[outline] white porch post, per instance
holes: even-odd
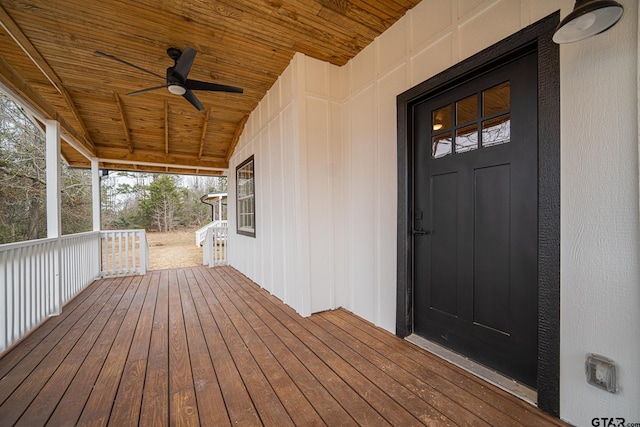
[[[47,206],[47,238],[53,238],[60,237],[61,233],[61,198],[60,179],[61,173],[59,156],[60,150],[60,131],[59,122],[52,120],[47,120],[45,124],[46,126],[46,184]]]
[[[101,205],[100,201],[101,191],[100,185],[99,166],[99,162],[95,159],[91,159],[92,185],[92,206],[93,228],[94,232],[101,230]]]
[[[52,273],[54,277],[52,289],[54,305],[52,314],[57,315],[61,313],[62,306],[61,273],[61,250],[60,246],[61,226],[61,195],[60,140],[60,126],[58,121],[54,120],[45,120],[46,132],[46,185],[47,207],[46,211],[47,217],[47,238],[57,238],[57,249],[54,254]]]

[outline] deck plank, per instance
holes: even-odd
[[[214,317],[220,332],[244,382],[262,422],[267,425],[275,425],[282,426],[293,425],[292,420],[267,379],[246,347],[235,326],[222,307],[220,302],[214,294],[214,290],[219,284],[205,279],[201,284],[201,289]]]
[[[143,305],[141,311],[123,369],[121,379],[114,400],[109,419],[109,424],[115,426],[136,425],[139,420],[149,347],[152,326],[157,298],[160,274],[149,274],[145,276],[149,281]]]
[[[392,362],[409,370],[413,369],[421,374],[419,378],[429,383],[435,380],[435,387],[444,387],[449,398],[458,402],[475,415],[474,425],[505,423],[500,425],[537,425],[542,426],[555,425],[562,426],[567,425],[543,413],[527,403],[446,362],[382,329],[343,309],[315,314],[311,319],[339,316],[349,320],[367,333],[374,336],[366,342],[370,347],[379,349],[384,354],[394,356]],[[245,299],[252,297],[259,298],[263,290],[253,286],[251,281],[235,270],[227,269],[242,287]],[[438,379],[449,376],[447,380],[452,382],[455,387],[448,387]],[[283,305],[281,310],[288,311],[291,316],[296,317],[291,308]],[[457,419],[461,414],[454,410],[448,414]]]
[[[115,398],[122,375],[128,354],[140,316],[149,285],[151,276],[144,276],[141,281],[122,323],[97,379],[90,393],[89,397],[83,410],[78,424],[83,425],[91,424],[96,425],[106,425],[109,420]]]
[[[240,311],[229,298],[221,286],[213,289],[214,294],[230,319],[250,352],[253,356],[265,377],[269,382],[295,425],[324,425],[319,415],[289,376],[283,367],[260,338],[262,334],[260,330],[255,330],[246,319],[247,314]],[[222,277],[213,275],[213,279],[221,284]]]
[[[490,385],[484,381],[441,359],[432,356],[424,350],[414,345],[394,336],[345,310],[337,310],[326,314],[327,318],[332,318],[335,323],[343,325],[353,333],[363,338],[367,344],[388,356],[393,362],[415,373],[441,390],[452,399],[457,400],[468,409],[484,419],[489,418],[493,408],[510,417],[519,423],[530,426],[565,425],[565,424],[536,409],[528,403],[521,400],[496,387]],[[484,415],[485,410],[490,411]]]
[[[43,388],[22,416],[17,424],[27,426],[44,424],[55,410],[59,400],[63,399],[63,393],[70,387],[78,372],[82,371],[85,366],[79,367],[79,363],[84,365],[88,356],[93,349],[91,342],[86,343],[87,346],[83,348],[79,342],[77,347],[78,353],[74,354],[70,353],[65,360]],[[122,281],[122,286],[127,286],[127,290],[123,293],[118,305],[126,304],[127,297],[135,297],[137,294],[137,283],[140,281],[136,278],[128,278]],[[103,328],[101,335],[96,340],[103,339],[105,343],[109,341],[109,337],[105,337]],[[83,361],[82,359],[81,352],[85,351],[87,355]]]
[[[289,348],[294,349],[300,360],[305,366],[324,386],[358,424],[363,425],[390,425],[372,406],[368,400],[351,387],[350,382],[343,379],[329,366],[325,363],[324,359],[305,344],[296,330],[288,327],[284,320],[288,318],[279,308],[282,303],[265,301],[260,298],[259,288],[247,287],[245,281],[237,275],[229,274],[229,270],[224,269],[223,274],[227,274],[233,281],[235,290],[260,317],[266,320],[272,331],[286,343]],[[341,419],[331,419],[332,422],[341,423]]]
[[[196,285],[191,287],[191,291],[198,315],[200,319],[204,333],[206,342],[220,386],[230,420],[232,424],[247,425],[260,425],[260,418],[229,350],[223,338],[202,290],[207,285],[201,275],[196,275]]]
[[[197,286],[192,269],[184,271],[185,280],[180,282],[180,291],[185,321],[185,325],[193,375],[197,402],[200,419],[216,426],[230,426],[231,424],[222,393],[205,338],[201,323],[199,319],[192,293],[191,286]]]
[[[357,425],[346,410],[331,395],[323,385],[296,356],[300,347],[289,348],[286,343],[271,330],[267,321],[248,305],[246,301],[239,297],[237,293],[229,290],[228,287],[223,287],[229,300],[243,313],[247,321],[260,337],[294,382],[326,424],[334,424],[339,420],[342,425]]]
[[[322,331],[332,335],[341,345],[335,345],[343,351],[354,351],[362,358],[372,363],[396,381],[400,383],[421,400],[425,406],[431,406],[442,414],[447,414],[455,424],[462,425],[488,426],[491,424],[508,425],[513,424],[513,420],[496,411],[491,412],[489,419],[480,417],[468,411],[466,405],[456,403],[438,389],[437,385],[431,385],[415,376],[413,371],[405,369],[388,359],[383,353],[379,353],[360,341],[356,331],[340,329],[326,318],[324,314],[321,316],[315,316],[314,321]],[[463,390],[455,390],[456,394]]]
[[[113,298],[119,297],[119,301],[108,315],[105,310],[105,322],[95,340],[91,342],[91,347],[72,381],[49,420],[52,425],[76,424],[81,415],[92,389],[108,355],[127,312],[134,299],[141,280],[137,277],[127,277],[124,282],[128,284],[127,288],[122,294],[116,293]],[[51,381],[52,387],[56,387],[56,383]],[[96,331],[100,325],[96,324]]]
[[[143,276],[98,280],[67,305],[62,315],[44,322],[39,329],[0,356],[0,425],[221,425],[378,425],[451,425],[560,426],[565,425],[524,402],[341,308],[304,318],[231,267],[195,268],[155,271]]]
[[[169,419],[171,425],[196,426],[200,424],[199,419],[188,344],[187,339],[178,276],[180,272],[181,280],[185,282],[184,273],[180,270],[169,270],[169,378],[170,414]]]
[[[140,418],[140,425],[169,426],[169,377],[168,321],[169,306],[168,287],[168,275],[167,271],[156,273],[161,275],[157,293],[156,306],[152,328],[149,351]]]
[[[316,327],[312,319],[302,319],[287,307],[281,305],[277,307],[286,315],[279,318],[286,325],[316,354],[358,393],[362,396],[366,396],[371,405],[392,425],[417,425],[421,423],[439,425],[452,425],[451,421],[423,402],[419,402],[415,395],[411,393],[393,379],[348,348],[341,348],[342,344],[329,334],[325,334],[321,329]]]

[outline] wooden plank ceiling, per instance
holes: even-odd
[[[99,159],[101,168],[127,170],[216,175],[224,171],[248,116],[289,63],[296,52],[342,66],[421,0],[54,0],[0,0],[0,82],[47,119],[57,119],[68,142],[62,144],[63,156],[71,166],[90,167],[87,156]],[[172,46],[184,50],[187,45],[198,52],[187,78],[244,88],[244,94],[195,91],[205,110],[199,111],[181,97],[170,93],[164,88],[129,97],[130,92],[166,84],[164,79],[94,53],[99,51],[136,65],[162,77],[174,63],[165,51]]]

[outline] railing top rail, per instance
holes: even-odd
[[[44,238],[42,239],[37,239],[11,243],[3,244],[0,245],[0,251],[10,250],[15,249],[37,245],[41,245],[54,242],[57,240],[54,238]]]
[[[216,220],[208,223],[196,231],[197,234],[205,232],[208,228],[216,225],[217,224],[226,224],[227,222],[227,220]]]
[[[101,230],[100,233],[115,233],[130,232],[128,233],[135,232],[145,232],[146,234],[146,230],[142,229],[115,229],[113,230]]]
[[[81,237],[95,235],[97,235],[101,232],[97,231],[91,231],[89,232],[85,232],[72,234],[66,235],[61,236],[61,239],[65,240],[70,239]]]
[[[44,238],[40,239],[35,239],[18,242],[8,243],[4,244],[0,244],[0,251],[13,250],[21,248],[47,244],[55,242],[57,238]],[[60,237],[61,240],[67,240],[85,236],[88,236],[99,233],[91,231],[92,232],[87,232],[65,235]]]

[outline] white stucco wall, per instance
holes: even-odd
[[[235,166],[254,153],[256,157],[257,191],[257,238],[231,235],[230,263],[302,314],[342,306],[392,332],[395,328],[396,272],[396,95],[561,8],[562,18],[572,10],[573,0],[424,0],[341,69],[298,54],[252,115],[231,161],[229,194],[233,201]],[[620,0],[626,11],[621,21],[609,32],[561,48],[561,417],[577,426],[589,426],[593,417],[625,417],[628,422],[640,422],[640,268],[638,137],[638,1]],[[583,357],[593,351],[617,361],[620,374],[620,392],[614,396],[586,384]],[[230,204],[230,222],[233,229],[235,208]]]

